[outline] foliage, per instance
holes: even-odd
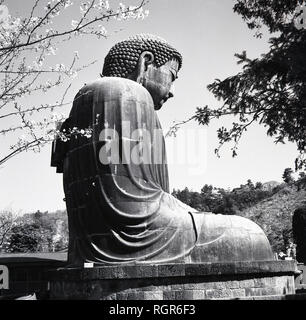
[[[6,211],[2,211],[4,212],[0,212],[0,252],[7,246],[8,240],[11,234],[13,226],[14,226],[16,218],[14,214],[12,212]]]
[[[293,18],[298,18],[298,10],[304,1],[302,0],[237,0],[233,8],[234,12],[240,15],[250,29],[257,29],[256,36],[261,37],[263,33],[259,33],[263,25],[267,26],[270,33],[277,32],[285,32],[287,28],[291,26]]]
[[[52,213],[36,211],[38,212],[23,215],[17,218],[14,225],[11,229],[6,245],[2,249],[7,252],[52,252],[66,249],[68,246],[68,226],[67,215],[65,211],[59,211]]]
[[[69,64],[65,65],[62,60],[62,56],[58,53],[60,48],[64,43],[68,44],[75,39],[93,36],[105,38],[107,34],[105,26],[112,18],[117,20],[142,19],[146,17],[149,12],[143,10],[145,0],[139,0],[138,6],[127,6],[120,4],[118,8],[111,8],[108,0],[96,0],[80,1],[75,4],[70,0],[32,0],[29,12],[20,17],[9,14],[10,4],[7,0],[0,0],[0,122],[0,134],[4,135],[11,134],[18,134],[17,140],[0,160],[1,164],[23,151],[28,150],[39,151],[44,145],[53,140],[55,134],[57,134],[56,125],[63,117],[54,113],[54,109],[71,103],[65,99],[70,86],[71,79],[77,76],[78,72],[93,62],[87,62],[81,66],[78,61],[79,57],[78,52],[72,53]],[[51,96],[53,88],[57,88],[57,100],[53,103],[30,104],[25,98],[44,95],[44,102],[47,93]],[[80,3],[79,8],[75,7]]]
[[[248,180],[246,184],[232,190],[226,190],[222,188],[216,188],[210,185],[204,185],[200,192],[191,191],[187,188],[181,191],[179,190],[174,190],[172,194],[181,201],[200,211],[207,211],[224,214],[238,214],[243,210],[257,203],[273,194],[273,190],[266,189],[262,183],[257,183],[254,185],[251,180]]]
[[[306,176],[305,172],[300,172],[298,180],[296,181],[296,185],[298,189],[298,190],[305,189],[306,191]]]
[[[296,180],[293,176],[293,170],[290,168],[286,168],[284,171],[282,178],[285,183],[290,185],[294,185],[297,187],[298,191],[303,189],[306,190],[306,175],[304,171],[301,171],[299,174],[298,178]]]
[[[294,179],[292,175],[293,174],[293,170],[290,168],[286,168],[284,171],[284,172],[282,177],[284,182],[288,184],[292,184],[294,181]]]
[[[242,71],[223,80],[217,79],[212,83],[208,85],[208,89],[212,92],[217,99],[223,101],[223,105],[215,109],[208,106],[197,108],[196,114],[192,118],[197,120],[199,124],[208,125],[211,120],[230,115],[237,116],[239,120],[233,123],[230,129],[223,127],[218,129],[219,146],[215,151],[219,156],[219,150],[224,143],[233,142],[232,153],[236,157],[239,140],[251,124],[258,122],[267,128],[267,134],[275,139],[275,143],[283,143],[287,140],[296,143],[299,153],[295,163],[296,170],[306,168],[305,152],[306,148],[306,62],[305,58],[306,46],[306,29],[297,27],[297,22],[301,18],[297,0],[237,0],[233,10],[241,16],[250,29],[257,29],[256,36],[261,37],[260,28],[265,24],[270,32],[279,32],[269,40],[270,50],[257,59],[249,59],[245,51],[235,55],[238,59],[238,64],[244,65]]]
[[[8,251],[11,252],[34,252],[38,251],[39,242],[41,238],[41,236],[39,226],[33,223],[34,224],[18,225],[13,227],[12,229],[12,233],[9,240]]]

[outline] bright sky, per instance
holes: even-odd
[[[58,59],[57,64],[62,62],[77,49],[83,63],[98,59],[97,63],[81,73],[73,82],[70,94],[71,100],[84,83],[97,79],[102,69],[104,58],[110,48],[117,42],[137,33],[149,33],[161,36],[179,50],[183,57],[183,66],[175,83],[175,97],[168,101],[158,113],[161,122],[165,132],[176,121],[184,120],[193,115],[196,107],[207,105],[215,106],[219,104],[205,87],[216,78],[223,79],[240,71],[233,54],[247,50],[249,57],[255,58],[268,49],[267,38],[256,39],[239,16],[232,11],[234,0],[151,0],[147,6],[150,11],[149,17],[142,21],[114,22],[105,25],[109,33],[108,39],[96,39],[92,37],[59,49],[58,55],[53,59]],[[258,126],[249,129],[241,141],[238,158],[231,158],[230,146],[224,146],[219,160],[213,153],[218,144],[216,133],[218,127],[231,125],[233,119],[215,121],[207,128],[198,126],[195,122],[190,123],[180,130],[177,138],[167,138],[170,177],[170,188],[182,188],[186,187],[199,191],[204,184],[211,184],[217,187],[232,188],[244,183],[249,179],[264,182],[273,180],[280,181],[285,167],[292,167],[297,153],[295,144],[275,145],[272,138],[266,136],[265,128]],[[61,174],[56,174],[55,169],[50,167],[50,145],[40,153],[24,153],[12,159],[0,168],[0,210],[5,209],[24,212],[43,210],[52,211],[65,208]],[[10,11],[22,14],[30,9],[31,1],[6,1]],[[13,142],[9,137],[4,141],[1,136],[1,155],[5,155],[9,144]],[[62,109],[63,114],[68,115],[70,107]],[[47,101],[50,97],[40,96],[41,101]],[[137,4],[138,1],[130,0],[129,4]],[[56,90],[51,100],[56,98]],[[189,137],[188,143],[185,137]],[[190,155],[188,160],[186,154]]]

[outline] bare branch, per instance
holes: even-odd
[[[0,134],[4,135],[21,131],[25,133],[11,146],[7,155],[0,160],[1,165],[16,155],[27,150],[36,150],[51,141],[51,137],[56,131],[53,127],[56,122],[61,120],[63,116],[50,113],[55,109],[72,103],[66,101],[71,84],[69,80],[77,75],[77,73],[97,61],[79,66],[78,61],[78,52],[73,56],[67,65],[59,63],[49,67],[48,62],[54,59],[47,59],[47,55],[56,55],[57,46],[64,42],[72,40],[72,36],[91,35],[106,37],[105,28],[97,22],[106,22],[113,17],[119,19],[140,18],[144,16],[142,9],[147,0],[139,0],[137,6],[129,6],[119,5],[118,9],[112,9],[94,0],[86,1],[86,5],[82,8],[81,16],[77,17],[76,27],[73,19],[68,26],[61,28],[56,23],[55,17],[64,12],[72,3],[68,0],[50,1],[40,18],[35,16],[40,9],[41,0],[33,0],[33,5],[27,17],[19,17],[9,16],[9,25],[0,25],[0,112],[0,119],[12,121],[0,129]],[[23,98],[33,97],[37,98],[37,94],[49,92],[55,87],[61,88],[62,93],[54,104],[47,103],[35,105],[25,105]],[[85,136],[90,133],[85,130]]]
[[[44,138],[41,137],[41,138],[34,140],[25,145],[18,148],[6,156],[4,158],[0,159],[0,165],[4,164],[7,161],[18,154],[24,151],[34,147],[44,141]]]
[[[61,107],[67,105],[71,105],[72,102],[63,103],[64,98],[68,91],[71,86],[72,85],[69,85],[64,94],[60,103],[61,104],[49,105],[42,105],[38,107],[34,107],[20,111],[12,112],[4,115],[0,115],[0,119],[12,116],[23,114],[37,112],[44,110],[51,109],[51,110],[55,108]]]
[[[176,136],[176,134],[180,127],[185,124],[191,121],[196,119],[196,116],[193,116],[188,119],[183,121],[175,122],[174,125],[171,126],[165,136],[165,137]]]

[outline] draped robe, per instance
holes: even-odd
[[[136,263],[190,262],[236,260],[250,260],[271,258],[271,249],[261,229],[250,225],[240,228],[239,237],[235,233],[241,225],[241,217],[227,217],[206,213],[200,213],[181,202],[169,194],[168,174],[164,139],[159,121],[149,92],[136,82],[124,78],[105,77],[83,87],[75,97],[70,115],[60,129],[64,132],[92,128],[92,137],[72,136],[69,141],[64,143],[58,139],[54,147],[55,151],[52,160],[52,165],[57,167],[57,172],[64,172],[64,184],[69,226],[69,263],[76,265],[86,262],[92,262],[105,264]],[[256,241],[263,250],[263,255],[254,244]]]

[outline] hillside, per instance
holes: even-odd
[[[299,192],[295,186],[282,185],[278,187],[281,189],[271,196],[250,207],[236,213],[250,219],[259,224],[263,229],[268,237],[274,251],[276,252],[285,251],[286,247],[291,240],[292,242],[292,215],[296,208],[306,204],[306,190],[300,190]]]

